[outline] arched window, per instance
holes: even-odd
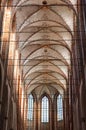
[[[41,114],[41,122],[49,122],[49,101],[47,97],[45,95],[42,99]]]
[[[60,94],[57,98],[57,119],[58,121],[63,120],[63,103],[62,96]]]
[[[28,97],[28,107],[27,116],[28,120],[33,120],[33,97],[31,93]]]

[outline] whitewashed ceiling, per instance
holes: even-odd
[[[28,93],[34,90],[39,91],[39,93],[43,93],[43,91],[48,93],[48,89],[51,93],[51,88],[54,89],[62,93],[62,91],[66,89],[67,87],[68,75],[71,69],[71,61],[70,63],[71,55],[71,48],[73,43],[72,41],[74,33],[74,20],[76,12],[76,0],[43,0],[14,0],[13,4],[15,9],[13,13],[16,14],[16,19],[17,29],[19,41],[19,50],[21,54],[21,62],[23,73],[23,78],[25,82],[26,89]],[[41,89],[36,89],[39,88]]]

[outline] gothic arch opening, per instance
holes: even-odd
[[[43,95],[42,95],[40,103],[41,101],[40,105],[41,104],[40,114],[41,112],[40,116],[41,120],[39,121],[41,121],[40,125],[41,125],[40,129],[46,129],[44,130],[49,129],[50,129],[50,105],[51,105],[49,100],[50,100],[48,96],[45,94]]]
[[[45,95],[43,98],[42,96],[41,103],[41,122],[45,123],[49,122],[49,101],[47,97]]]

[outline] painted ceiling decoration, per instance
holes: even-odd
[[[67,87],[68,76],[71,70],[71,51],[73,42],[74,30],[74,23],[77,11],[76,6],[77,0],[14,0],[13,5],[15,9],[14,10],[14,17],[16,13],[16,19],[17,33],[19,41],[19,50],[21,54],[21,62],[20,62],[23,73],[23,77],[25,84],[25,88],[28,94],[32,91],[38,92],[38,88],[39,89],[39,93],[47,92],[48,93],[58,91],[62,94],[63,94],[63,92]]]

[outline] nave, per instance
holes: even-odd
[[[86,67],[86,18],[86,0],[1,0],[0,3],[0,130],[86,130]]]

